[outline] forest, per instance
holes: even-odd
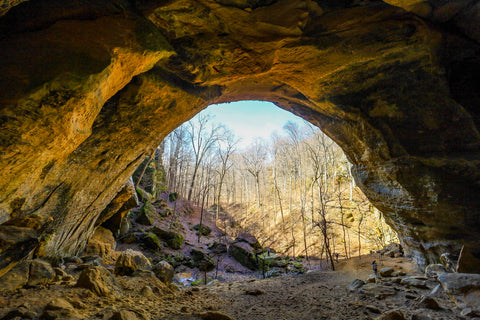
[[[274,133],[269,140],[257,139],[248,148],[240,148],[238,139],[232,131],[209,115],[199,115],[171,132],[144,164],[144,169],[149,165],[157,168],[160,173],[157,195],[166,190],[179,195],[199,207],[203,215],[208,215],[231,238],[242,232],[253,233],[264,246],[286,255],[315,259],[325,258],[333,264],[334,257],[348,258],[361,255],[380,248],[393,241],[398,241],[395,233],[386,223],[381,212],[371,205],[355,183],[350,170],[351,165],[340,147],[316,127],[305,121],[301,126],[293,122],[286,122],[281,133]]]

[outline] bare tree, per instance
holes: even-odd
[[[256,194],[257,208],[261,209],[260,184],[260,174],[264,167],[266,155],[267,155],[266,148],[264,141],[260,139],[256,139],[252,146],[246,152],[243,157],[244,164],[247,171],[249,173],[254,177],[255,181]]]
[[[228,171],[233,165],[230,160],[230,158],[233,153],[238,142],[231,131],[225,130],[224,136],[222,140],[219,140],[219,144],[217,150],[217,155],[220,162],[220,167],[217,171],[219,181],[218,182],[217,194],[216,205],[217,203],[215,218],[215,222],[216,224],[219,215],[220,209],[220,203],[223,183],[226,175]]]
[[[189,130],[187,134],[189,138],[194,156],[194,163],[187,200],[192,200],[192,194],[197,176],[198,170],[203,159],[207,153],[213,146],[220,137],[220,131],[223,127],[219,125],[212,124],[211,126],[208,126],[211,120],[209,116],[201,115],[188,122]]]

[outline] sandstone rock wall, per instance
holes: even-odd
[[[341,145],[351,160],[357,181],[369,198],[385,215],[420,262],[434,261],[442,252],[459,249],[462,243],[475,243],[480,235],[479,170],[479,135],[476,122],[480,88],[473,81],[480,66],[478,38],[465,28],[449,28],[444,24],[434,25],[402,9],[379,2],[358,3],[301,0],[253,1],[176,0],[172,1],[126,1],[36,0],[16,5],[0,18],[0,166],[3,178],[0,184],[0,275],[25,256],[71,255],[81,250],[92,233],[98,216],[120,190],[136,168],[170,131],[212,103],[251,99],[268,100],[316,124]],[[476,21],[475,4],[462,8],[464,16],[472,15],[471,21]],[[15,230],[23,230],[21,237],[15,238]],[[24,249],[14,255],[12,250],[19,246]]]

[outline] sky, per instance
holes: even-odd
[[[303,126],[303,119],[274,105],[273,103],[264,101],[240,101],[230,103],[211,105],[202,112],[210,115],[214,117],[214,121],[222,123],[234,133],[236,137],[241,139],[238,145],[239,149],[244,149],[253,143],[254,140],[258,137],[268,140],[273,132],[277,131],[280,135],[284,135],[282,127],[289,121],[298,123],[300,127]]]

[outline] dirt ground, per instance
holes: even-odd
[[[407,319],[423,316],[427,316],[434,320],[447,319],[464,319],[456,316],[460,310],[452,311],[455,307],[443,292],[438,293],[435,298],[443,309],[433,310],[423,307],[419,302],[422,297],[430,292],[437,284],[432,282],[427,289],[407,288],[400,286],[395,286],[396,295],[382,299],[351,291],[347,288],[354,279],[367,279],[371,272],[371,261],[375,259],[379,262],[379,269],[385,267],[392,267],[396,270],[401,270],[410,275],[419,274],[410,260],[405,258],[385,259],[381,261],[375,256],[367,256],[360,259],[356,258],[336,264],[338,271],[332,272],[313,271],[300,275],[292,275],[271,279],[223,284],[206,290],[217,295],[222,302],[220,310],[238,320],[246,320],[259,319],[265,320],[322,319],[374,319],[384,312],[395,309],[401,310]]]
[[[73,284],[61,285],[57,284],[46,287],[36,287],[18,290],[13,293],[0,293],[0,319],[41,319],[42,311],[46,304],[56,298],[63,298],[72,305],[75,316],[42,319],[111,319],[115,312],[126,310],[133,312],[138,319],[166,319],[255,320],[374,319],[387,310],[400,309],[404,314],[406,319],[464,319],[442,291],[433,296],[442,309],[433,310],[419,304],[421,297],[427,295],[437,284],[433,281],[427,281],[427,289],[409,288],[399,284],[389,285],[395,289],[395,295],[383,298],[350,291],[348,286],[356,278],[365,280],[371,273],[371,260],[377,260],[380,269],[384,267],[392,267],[396,270],[405,272],[409,275],[420,275],[408,258],[385,258],[381,261],[377,255],[342,261],[336,264],[337,271],[310,271],[304,274],[290,275],[267,279],[250,279],[241,281],[218,283],[206,286],[179,288],[167,293],[163,287],[148,277],[118,277],[118,282],[124,293],[120,298],[98,297],[87,289],[75,288]],[[13,310],[30,310],[29,317],[13,317],[5,316]],[[153,292],[144,292],[146,284],[153,288]]]

